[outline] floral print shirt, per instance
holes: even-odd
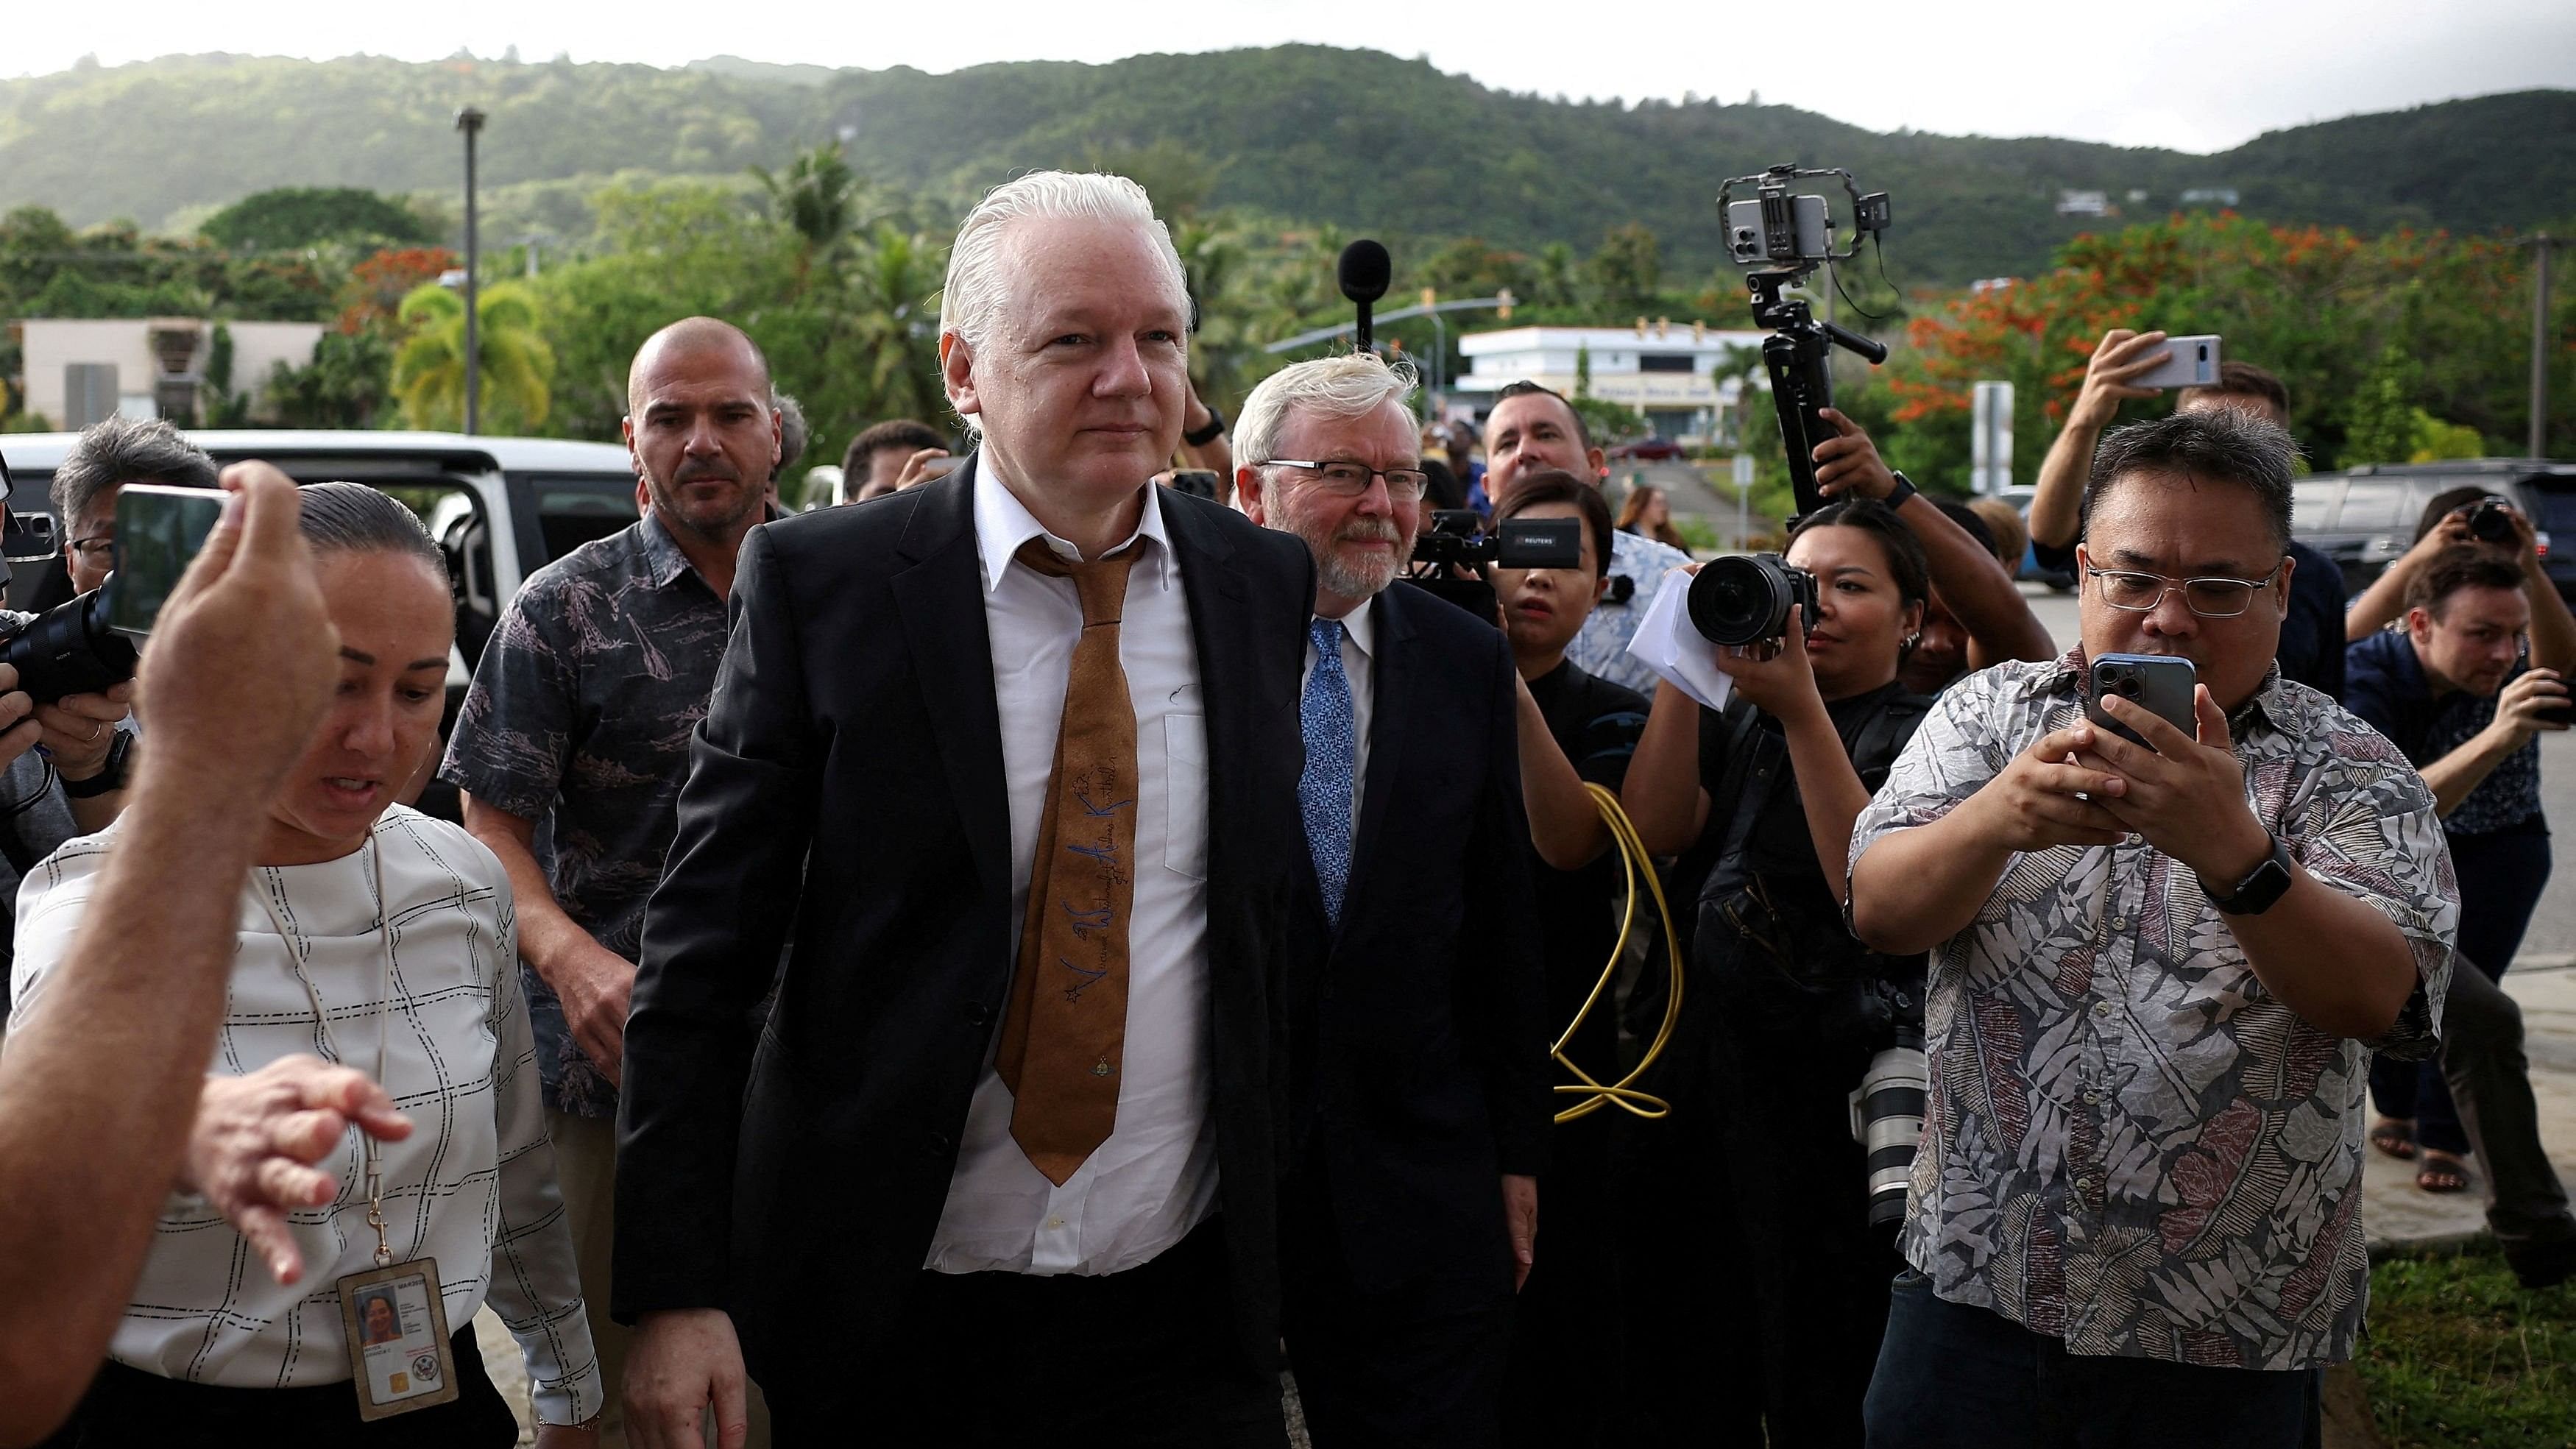
[[[1900,1248],[1944,1300],[1988,1309],[2081,1353],[2282,1371],[2350,1358],[2365,1306],[2368,1258],[2360,1219],[2365,1087],[2372,1051],[2417,1059],[2432,1052],[2457,929],[2458,889],[2429,790],[2393,745],[2324,696],[2275,673],[2230,723],[2252,810],[2312,876],[2365,902],[2397,925],[2415,954],[2420,986],[2386,1037],[2368,1042],[2332,1036],[2300,1019],[2267,992],[2193,872],[2133,836],[2117,847],[2064,847],[2014,858],[1972,925],[1935,952],[1924,1026],[1931,1085]],[[1854,827],[1852,862],[1885,834],[1941,819],[2045,734],[2081,717],[2081,651],[2051,663],[2008,663],[1970,677],[1943,695]]]
[[[532,574],[512,599],[477,666],[440,774],[476,800],[538,822],[536,853],[561,908],[606,948],[633,961],[639,953],[643,912],[676,831],[676,808],[695,727],[705,716],[729,633],[727,605],[695,571],[657,517],[648,516],[616,534],[590,542]],[[618,1090],[572,1040],[559,998],[535,970],[523,972],[546,1106],[582,1117],[614,1117]]]

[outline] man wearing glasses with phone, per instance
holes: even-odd
[[[2371,1055],[2422,1058],[2434,1050],[2460,912],[2431,790],[2391,743],[2317,691],[2283,679],[2274,660],[2288,589],[2292,440],[2270,420],[2221,407],[2182,413],[2108,433],[2093,462],[2082,545],[2081,647],[2053,664],[2007,663],[1974,676],[1941,698],[1854,829],[1849,914],[1856,934],[1879,951],[1934,951],[1924,1030],[1932,1080],[1885,1342],[1865,1411],[1871,1444],[1891,1448],[2014,1444],[2150,1446],[2196,1441],[2287,1449],[2300,1441],[2313,1370],[2353,1355],[2369,1269],[2360,1215],[2365,1079]],[[2086,661],[2114,653],[2180,658],[2196,672],[2191,719],[2181,726],[2122,696],[2099,702],[2139,743],[2086,720]]]

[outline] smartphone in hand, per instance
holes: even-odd
[[[2139,704],[2192,737],[2197,736],[2196,669],[2188,658],[2112,653],[2098,656],[2090,661],[2086,711],[2089,721],[2136,744],[2147,744],[2140,734],[2110,716],[2102,704],[2112,694]]]
[[[220,517],[225,494],[209,489],[130,483],[119,489],[116,505],[116,566],[109,584],[109,627],[121,633],[138,637],[149,633],[161,608]]]
[[[2219,335],[2170,336],[2164,345],[2165,361],[2131,380],[2132,385],[2151,388],[2178,388],[2215,385],[2219,381],[2221,341]]]

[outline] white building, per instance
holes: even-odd
[[[56,428],[74,432],[116,414],[145,418],[169,415],[193,422],[211,348],[213,323],[195,318],[87,320],[31,319],[9,324],[22,345],[24,410],[50,419]],[[236,398],[254,395],[279,361],[299,368],[309,363],[324,327],[317,322],[224,322],[234,345],[229,389]]]
[[[1530,381],[1571,396],[1582,357],[1588,352],[1590,396],[1637,409],[1656,436],[1692,442],[1706,441],[1716,435],[1718,410],[1733,407],[1743,384],[1739,376],[1718,377],[1739,349],[1758,349],[1767,334],[1756,330],[1715,330],[1698,323],[1656,322],[1629,328],[1525,327],[1465,334],[1458,344],[1471,369],[1451,385],[1456,392],[1487,394],[1482,410],[1490,410],[1490,394],[1516,381]]]

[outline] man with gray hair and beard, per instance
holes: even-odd
[[[1266,379],[1244,403],[1234,440],[1237,491],[1250,518],[1303,540],[1319,577],[1304,657],[1300,798],[1310,870],[1300,940],[1314,943],[1291,986],[1292,1133],[1281,1229],[1287,1345],[1316,1449],[1497,1445],[1512,1297],[1534,1261],[1538,1188],[1550,1127],[1549,1040],[1517,749],[1517,675],[1503,630],[1424,591],[1394,584],[1408,560],[1424,489],[1410,371],[1361,353],[1300,363]]]
[[[945,389],[979,446],[947,476],[861,507],[805,513],[752,529],[742,548],[730,641],[679,804],[679,831],[644,924],[621,1108],[615,1306],[639,1322],[626,1382],[630,1431],[646,1449],[694,1445],[706,1405],[730,1445],[747,1372],[768,1394],[781,1442],[1281,1449],[1276,1254],[1286,948],[1298,880],[1296,671],[1314,575],[1305,550],[1217,505],[1153,486],[1183,427],[1189,306],[1178,256],[1141,187],[1115,176],[1041,172],[998,187],[966,218],[950,255],[939,343]],[[777,998],[754,1047],[738,1025],[776,979]]]

